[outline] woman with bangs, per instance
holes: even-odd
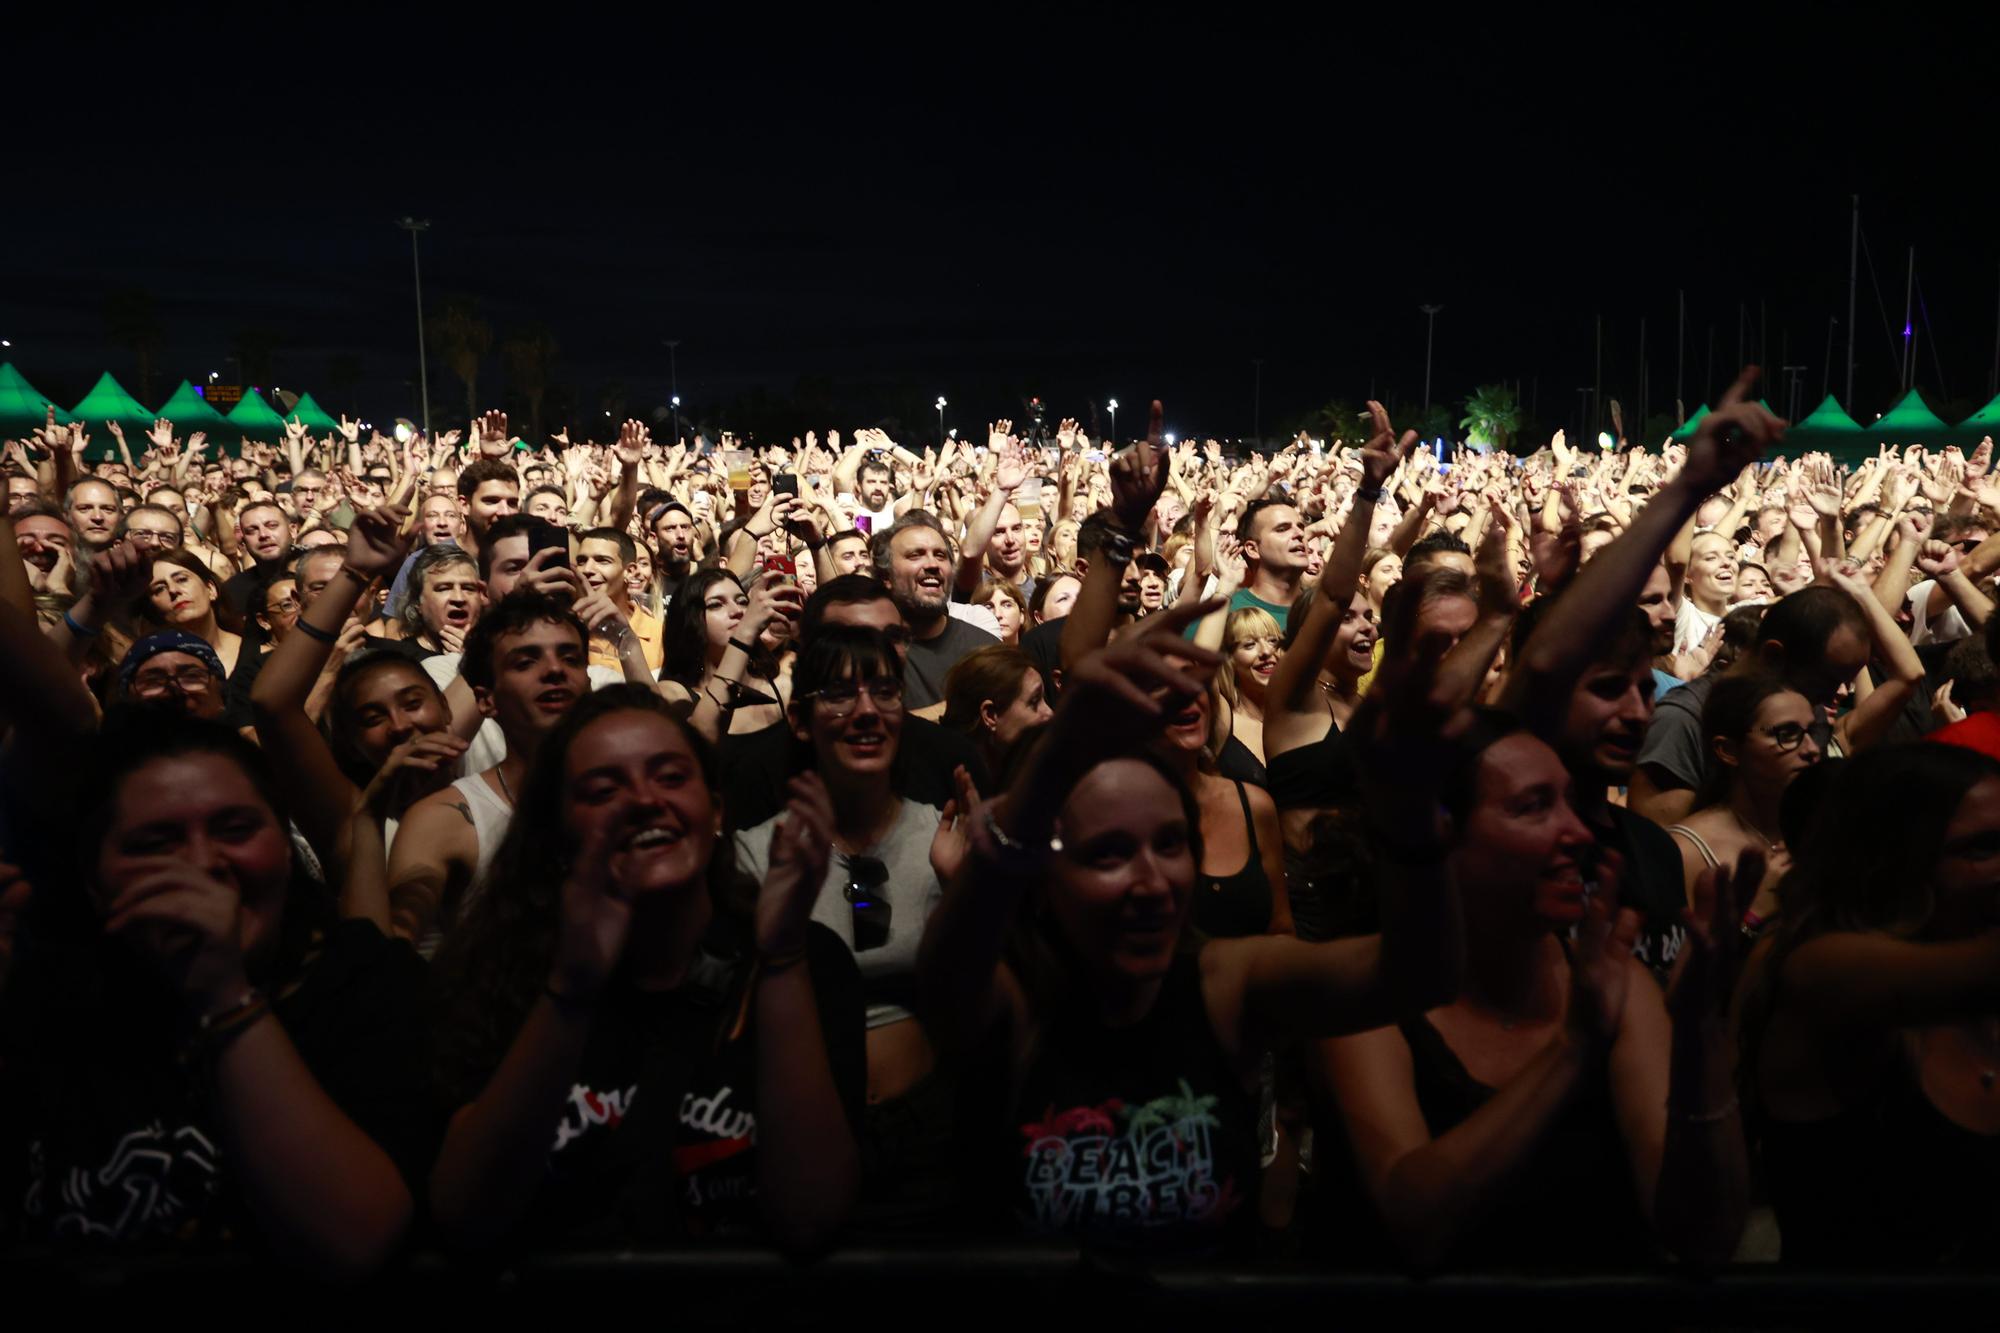
[[[540,747],[486,888],[445,942],[436,962],[444,997],[437,1066],[445,1094],[457,1106],[429,1180],[432,1212],[445,1242],[455,1249],[768,1237],[790,1253],[812,1253],[829,1245],[848,1216],[860,1177],[856,1140],[865,1080],[859,979],[848,947],[812,919],[836,823],[826,784],[810,772],[790,779],[788,808],[774,828],[761,885],[739,873],[716,790],[712,747],[653,690],[621,684],[592,692],[566,713]]]
[[[692,705],[694,721],[711,739],[763,730],[784,720],[784,702],[791,686],[781,668],[780,652],[789,652],[791,634],[804,602],[797,587],[760,578],[750,590],[725,568],[707,568],[689,575],[669,605],[662,633],[661,693],[671,701]]]
[[[866,1213],[872,1222],[936,1219],[949,1185],[950,1104],[944,1084],[932,1078],[936,1055],[914,1012],[914,971],[925,925],[943,892],[933,862],[942,822],[938,808],[897,795],[891,781],[904,725],[903,671],[896,644],[880,629],[829,624],[820,630],[795,667],[789,718],[798,768],[817,775],[830,795],[832,850],[812,904],[811,918],[847,944],[859,968],[866,1008],[867,1118],[861,1129],[870,1180]],[[782,816],[736,833],[737,861],[753,879],[766,872],[784,824]]]

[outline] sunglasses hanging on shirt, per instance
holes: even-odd
[[[848,880],[844,893],[853,910],[853,948],[858,953],[882,947],[887,943],[892,908],[886,896],[887,867],[881,859],[870,856],[851,856],[842,854],[842,863]]]

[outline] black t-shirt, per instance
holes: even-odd
[[[524,1241],[579,1244],[753,1236],[760,1230],[755,1182],[758,1097],[754,1003],[747,992],[749,950],[720,922],[710,933],[688,981],[672,993],[647,993],[615,982],[596,1014],[582,1063],[556,1130],[546,1176],[524,1228]],[[808,963],[831,1070],[852,1129],[861,1123],[866,1083],[865,1024],[859,973],[849,949],[832,932],[815,923],[808,927]]]
[[[972,652],[1000,641],[992,633],[947,615],[943,632],[927,640],[911,639],[906,652],[904,679],[906,708],[924,708],[944,700],[945,680],[951,668]]]
[[[798,768],[791,729],[782,721],[759,731],[725,736],[718,750],[718,770],[726,815],[732,828],[748,829],[783,811],[786,782]],[[904,715],[891,780],[896,795],[940,808],[957,796],[953,770],[963,764],[982,794],[992,795],[984,762],[969,738],[934,721]]]
[[[1607,804],[1608,827],[1588,820],[1601,845],[1618,852],[1624,861],[1619,903],[1639,910],[1644,915],[1634,954],[1664,986],[1688,936],[1685,924],[1686,896],[1682,857],[1673,839],[1659,825],[1622,807]]]
[[[288,563],[297,553],[295,548],[288,548],[285,554],[274,561],[254,563],[251,568],[236,573],[223,583],[222,592],[224,603],[248,620],[251,616],[250,601],[257,588],[273,568]]]
[[[0,1172],[6,1212],[20,1204],[24,1235],[49,1242],[118,1246],[216,1244],[246,1237],[255,1245],[255,1224],[232,1179],[199,1066],[181,1067],[163,1050],[157,1059],[88,1070],[8,1065],[0,1075],[0,1146],[8,1156]],[[329,930],[316,956],[309,954],[299,984],[275,997],[272,1010],[319,1086],[354,1124],[391,1157],[414,1195],[420,1195],[442,1133],[429,1089],[428,970],[407,943],[386,939],[372,923],[348,919]],[[64,1105],[88,1086],[88,1106]],[[9,1003],[33,1003],[35,997],[10,993]]]

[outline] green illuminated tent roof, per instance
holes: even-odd
[[[33,388],[11,363],[0,363],[0,438],[13,439],[25,437],[46,423],[50,401]],[[58,407],[57,420],[67,422],[69,416]]]
[[[158,415],[180,427],[211,431],[226,424],[224,416],[215,410],[188,380],[183,380],[173,395],[160,407]]]
[[[275,441],[282,436],[283,420],[270,406],[255,389],[247,389],[238,404],[227,415],[226,420],[245,436],[267,441]]]
[[[1830,393],[1814,410],[1791,429],[1795,432],[1819,431],[1834,432],[1862,432],[1864,428],[1844,410]]]
[[[286,420],[296,419],[315,432],[330,433],[338,430],[339,422],[327,414],[308,393],[298,399],[292,411],[286,415]]]
[[[1709,414],[1710,410],[1707,404],[1703,404],[1678,427],[1671,433],[1672,438],[1684,440],[1692,436],[1700,421]]]
[[[1913,389],[1868,429],[1881,434],[1947,430],[1946,423],[1928,408],[1917,391]]]
[[[114,420],[122,426],[136,426],[142,430],[151,426],[156,418],[144,405],[130,395],[109,372],[104,372],[92,389],[70,412],[70,418],[83,422],[87,426]]]
[[[2000,430],[2000,394],[1961,424],[1960,429],[1975,430],[1990,434]],[[0,372],[4,372],[9,367],[0,366]]]

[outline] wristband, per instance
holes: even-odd
[[[808,952],[804,945],[795,949],[776,954],[759,951],[755,958],[761,976],[768,977],[784,971],[805,960]]]
[[[1373,503],[1378,502],[1383,498],[1384,488],[1380,486],[1375,487],[1357,487],[1352,493],[1354,498],[1363,500]]]
[[[756,649],[751,645],[736,639],[732,638],[728,641],[728,646],[737,648],[747,655],[754,655]]]
[[[327,645],[335,645],[338,640],[338,635],[312,625],[301,617],[293,624],[295,629],[309,638]]]
[[[1130,536],[1115,530],[1106,533],[1098,553],[1113,567],[1122,570],[1130,564],[1134,556],[1134,542]]]
[[[62,617],[63,622],[72,633],[81,638],[95,638],[101,634],[101,629],[86,626],[75,620],[69,610],[64,610]]]

